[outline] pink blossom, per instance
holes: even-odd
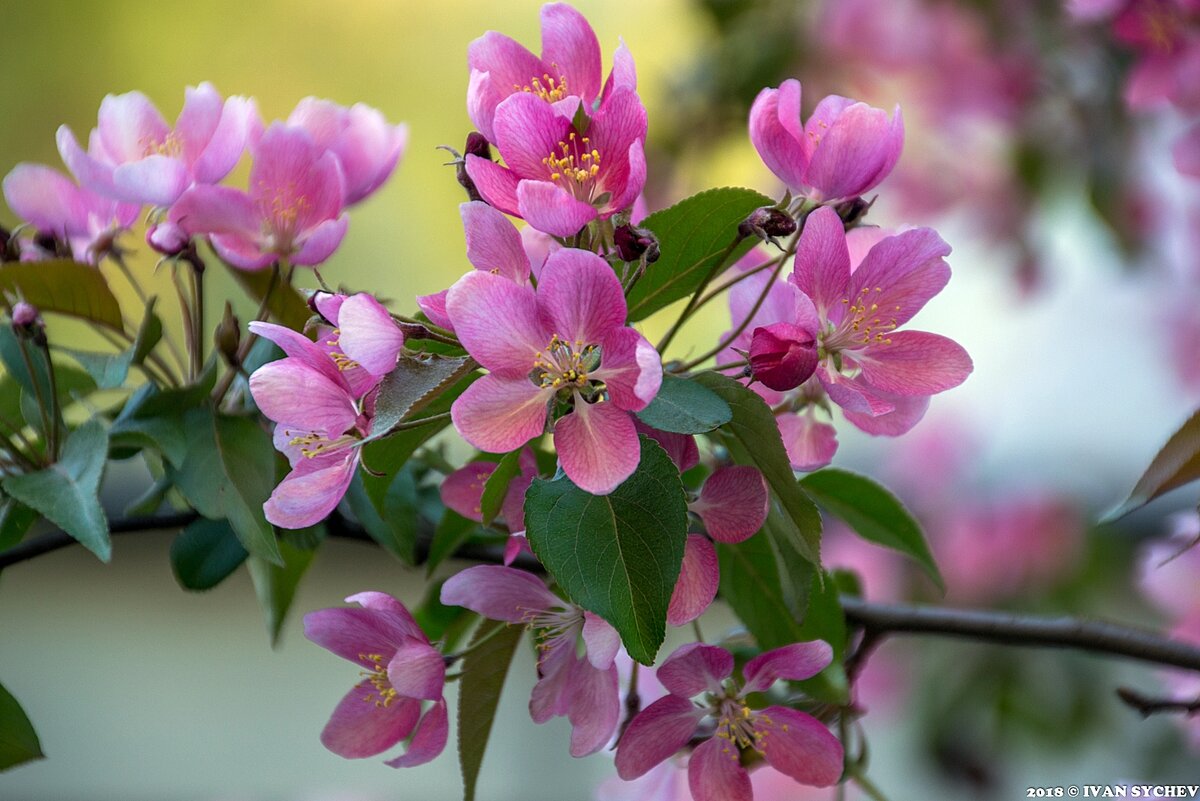
[[[167,220],[183,228],[190,235],[207,234],[219,256],[234,266],[250,270],[262,269],[283,258],[297,265],[314,266],[326,260],[340,244],[349,222],[343,211],[344,180],[337,156],[317,146],[306,130],[274,122],[254,148],[249,180],[249,193],[225,186],[194,186],[172,206]]]
[[[735,543],[743,541],[757,532],[766,521],[769,507],[769,497],[765,480],[761,472],[752,466],[732,465],[717,468],[706,480],[697,498],[689,506],[689,510],[701,518],[709,535],[720,542]]]
[[[711,542],[701,535],[688,534],[680,574],[669,603],[666,621],[673,626],[682,626],[700,617],[710,606],[716,595],[719,583],[719,570],[717,554]]]
[[[749,360],[753,378],[771,389],[779,391],[786,391],[796,388],[810,377],[816,369],[818,357],[814,332],[790,323],[782,322],[768,326],[755,328],[752,332]]]
[[[1174,620],[1192,617],[1200,618],[1200,547],[1195,546],[1200,537],[1200,516],[1194,511],[1174,514],[1170,520],[1170,532],[1168,537],[1154,543],[1145,549],[1139,567],[1139,583],[1143,592],[1160,608]]]
[[[628,781],[640,777],[684,747],[705,719],[712,720],[716,731],[693,750],[688,767],[691,792],[696,801],[751,801],[753,793],[750,777],[738,758],[742,749],[754,749],[772,767],[804,785],[828,786],[837,782],[842,773],[843,751],[841,743],[820,722],[806,714],[782,705],[752,710],[745,697],[768,690],[778,680],[800,680],[814,676],[832,661],[832,649],[822,641],[792,644],[752,658],[743,669],[744,682],[740,687],[730,679],[735,664],[731,653],[722,648],[695,643],[678,648],[656,672],[669,694],[646,707],[633,720],[618,743],[616,761],[618,776]],[[704,701],[698,704],[690,699],[703,693]]]
[[[809,120],[803,126],[800,118],[801,86],[797,80],[787,80],[777,89],[763,89],[755,100],[750,113],[750,138],[767,167],[790,188],[815,200],[830,202],[859,196],[878,185],[890,172],[898,160],[903,144],[903,124],[898,106],[890,121],[884,111],[833,94],[820,101]]]
[[[353,759],[375,756],[411,736],[406,753],[384,763],[395,768],[422,765],[436,757],[445,747],[449,728],[446,702],[443,696],[446,666],[443,656],[432,644],[405,607],[392,596],[379,592],[362,592],[345,600],[362,608],[331,608],[308,613],[304,619],[306,637],[337,655],[358,665],[364,678],[340,701],[320,737],[324,746],[340,756]],[[433,703],[422,713],[423,701]]]
[[[618,88],[594,114],[585,132],[577,131],[570,117],[558,114],[554,107],[525,92],[511,95],[497,107],[495,117],[496,143],[506,167],[475,155],[466,156],[467,171],[483,199],[502,211],[522,218],[539,231],[562,237],[573,235],[595,219],[607,219],[617,212],[630,208],[645,184],[646,172],[643,143],[646,132],[646,113],[634,91]]]
[[[136,221],[139,211],[136,205],[115,201],[78,186],[57,170],[38,164],[20,163],[3,179],[3,193],[6,201],[15,215],[35,228],[41,234],[50,236],[69,245],[74,256],[79,261],[95,264],[111,247],[116,236],[127,229]],[[37,247],[22,247],[22,260],[37,260],[53,257],[53,253],[44,253]]]
[[[498,104],[514,93],[525,93],[552,105],[566,117],[572,117],[580,104],[589,110],[601,92],[601,57],[598,39],[587,20],[575,9],[565,3],[552,3],[541,7],[542,52],[540,57],[505,35],[490,30],[471,44],[467,53],[470,76],[467,104],[472,123],[489,141],[497,142],[494,120]],[[622,42],[614,57],[612,71],[604,87],[603,95],[606,99],[616,88],[636,89],[636,72],[631,54]]]
[[[443,504],[464,517],[478,522],[482,521],[481,501],[486,483],[498,465],[492,462],[474,461],[448,475],[439,489]],[[520,473],[510,482],[502,504],[500,517],[506,524],[512,534],[525,531],[523,507],[525,494],[539,473],[535,453],[526,446],[518,456]]]
[[[449,291],[446,308],[463,347],[489,372],[455,401],[451,411],[454,425],[467,441],[486,452],[501,453],[515,450],[543,432],[550,418],[560,462],[567,476],[580,487],[594,494],[608,494],[637,469],[640,447],[632,413],[643,409],[656,396],[662,380],[661,362],[652,345],[625,322],[627,310],[620,282],[607,262],[591,252],[565,248],[548,257],[537,288],[519,286],[508,278],[477,270],[465,275]],[[573,407],[564,415],[552,420],[550,413],[561,403]]]
[[[408,135],[407,125],[390,125],[379,111],[360,102],[348,108],[328,100],[308,97],[300,101],[288,118],[287,124],[306,130],[318,147],[335,155],[341,167],[345,182],[344,204],[348,206],[360,202],[377,190],[392,174],[407,145]]]
[[[341,369],[356,396],[360,396],[394,368],[404,342],[403,334],[385,307],[372,294],[360,293],[350,296],[320,292],[315,297],[315,304],[319,313],[329,322],[331,328],[318,327],[317,343]]]
[[[254,138],[262,126],[253,100],[234,96],[223,101],[214,87],[207,82],[186,89],[184,106],[174,127],[169,126],[149,99],[140,92],[106,96],[100,105],[98,125],[90,134],[86,153],[68,126],[60,126],[56,139],[64,163],[83,185],[100,194],[129,203],[170,206],[192,185],[217,183],[229,173],[238,162],[248,141]]]
[[[576,757],[594,753],[609,742],[618,724],[620,711],[615,660],[620,644],[618,633],[602,619],[558,597],[531,573],[507,567],[483,565],[466,569],[446,580],[441,591],[441,603],[465,607],[490,619],[525,625],[535,632],[539,654],[538,667],[539,679],[531,694],[530,713],[535,723],[543,723],[553,717],[566,715],[572,726],[570,753]],[[577,643],[582,639],[583,653],[577,656]]]

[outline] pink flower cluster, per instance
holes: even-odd
[[[301,101],[286,122],[274,122],[264,131],[254,100],[242,97],[223,98],[210,83],[187,88],[184,106],[173,127],[141,92],[105,96],[85,151],[68,125],[58,128],[58,152],[78,184],[47,166],[20,163],[3,181],[4,196],[15,214],[36,229],[40,237],[21,244],[22,259],[43,259],[65,249],[78,260],[95,263],[113,248],[113,238],[133,225],[143,205],[153,207],[148,243],[171,256],[183,250],[193,236],[207,236],[222,259],[242,269],[258,269],[281,260],[312,266],[327,260],[346,232],[345,208],[368,197],[389,177],[406,147],[406,127],[389,125],[379,112],[361,104],[348,108],[312,97]],[[248,150],[253,158],[248,191],[216,185],[230,173]],[[43,238],[50,237],[55,250],[45,247]]]

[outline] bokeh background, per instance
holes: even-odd
[[[872,440],[839,425],[843,445],[835,464],[865,471],[894,487],[924,521],[950,584],[947,602],[1110,617],[1147,626],[1168,626],[1170,618],[1141,597],[1136,581],[1142,543],[1168,533],[1167,513],[1195,503],[1187,490],[1113,527],[1090,524],[1116,503],[1197,400],[1197,184],[1176,174],[1169,148],[1189,120],[1176,104],[1130,108],[1123,85],[1138,53],[1114,41],[1106,20],[1075,20],[1052,0],[859,0],[799,2],[732,0],[579,1],[609,57],[622,36],[637,61],[640,92],[650,112],[648,203],[653,210],[710,185],[740,185],[780,193],[745,137],[745,113],[758,88],[798,76],[809,106],[829,91],[903,107],[909,136],[899,170],[881,187],[869,220],[883,225],[934,224],[954,247],[952,282],[918,318],[918,327],[955,337],[973,354],[976,372],[963,387],[935,400],[927,420],[902,441]],[[184,799],[333,801],[456,798],[460,793],[453,747],[431,766],[399,773],[374,760],[348,763],[324,751],[316,738],[331,708],[356,676],[349,666],[303,639],[298,615],[363,589],[382,589],[415,603],[424,591],[422,575],[357,542],[328,541],[301,587],[279,649],[270,650],[245,571],[208,594],[184,594],[166,563],[172,532],[119,537],[109,567],[76,548],[17,566],[0,577],[0,679],[29,711],[49,759],[0,775],[0,799]],[[225,94],[254,95],[265,119],[283,118],[304,95],[371,104],[410,127],[409,148],[392,182],[353,213],[349,236],[323,273],[328,280],[390,298],[398,311],[453,282],[467,267],[457,205],[463,198],[440,144],[460,147],[469,129],[465,106],[467,43],[487,29],[500,30],[538,50],[538,2],[410,2],[11,2],[0,3],[0,172],[23,160],[58,165],[53,131],[64,122],[83,135],[105,93],[141,89],[173,119],[187,85],[210,79]],[[1162,717],[1143,722],[1112,694],[1120,684],[1161,692],[1154,671],[1081,657],[926,642],[889,644],[879,655],[867,692],[873,780],[893,798],[1023,797],[1025,786],[1200,779],[1180,726]],[[533,656],[523,651],[505,694],[480,786],[485,799],[585,800],[612,769],[608,755],[570,761],[564,720],[536,728],[525,713]],[[827,552],[865,577],[868,597],[934,599],[931,589],[894,560],[834,531]],[[678,354],[707,349],[728,323],[728,312],[713,303],[678,339]],[[137,465],[122,465],[108,477],[115,505],[140,480]],[[171,291],[143,245],[135,269],[165,294]],[[731,621],[719,608],[704,621],[706,632],[721,632]],[[645,326],[652,339],[671,321],[664,313]],[[216,279],[213,294],[237,297],[232,281]],[[832,797],[797,789],[794,799]],[[0,207],[0,225],[17,222]]]

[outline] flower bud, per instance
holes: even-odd
[[[189,246],[190,238],[183,228],[173,222],[164,222],[151,226],[146,233],[146,240],[148,245],[157,252],[165,256],[172,257],[178,256]]]
[[[817,363],[817,346],[813,334],[804,328],[788,323],[777,323],[770,326],[757,328],[753,331],[750,352],[750,366],[753,379],[776,391],[788,391],[800,385],[814,373]]]
[[[872,206],[874,201],[866,201],[863,197],[859,196],[835,205],[835,211],[842,220],[844,227],[848,230],[859,224]]]
[[[466,191],[470,201],[483,201],[482,197],[477,190],[473,181],[467,173],[465,155],[472,155],[491,160],[492,156],[489,142],[484,135],[473,130],[467,137],[464,149],[466,153],[456,161],[456,177],[458,182]]]
[[[241,338],[239,322],[233,311],[230,303],[226,301],[223,316],[214,333],[214,342],[218,351],[224,356],[228,363],[236,367],[239,363],[238,354]]]
[[[660,255],[659,243],[653,232],[628,224],[616,226],[613,232],[614,243],[621,260],[628,262],[637,261],[644,257],[647,264],[656,262]]]
[[[761,207],[750,214],[739,226],[739,234],[744,237],[755,236],[778,245],[776,237],[792,235],[797,229],[797,224],[794,218],[785,211],[775,207]]]
[[[39,314],[37,308],[31,304],[25,301],[19,301],[12,306],[12,320],[14,325],[21,327],[28,327],[39,321]]]

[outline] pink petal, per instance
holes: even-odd
[[[815,676],[832,662],[833,652],[828,643],[819,640],[793,644],[762,653],[749,661],[743,669],[745,684],[741,692],[743,696],[767,690],[778,680],[800,681]]]
[[[606,669],[598,669],[585,659],[580,659],[574,663],[571,670],[568,708],[567,715],[572,726],[570,752],[573,757],[583,757],[598,751],[610,742],[619,722],[621,712],[617,668],[610,664]]]
[[[806,472],[816,470],[829,464],[836,452],[838,444],[834,427],[825,423],[818,422],[807,414],[784,413],[777,416],[776,421],[793,470]]]
[[[503,565],[510,566],[523,552],[532,555],[532,549],[529,547],[527,538],[522,534],[514,534],[509,536],[505,543],[505,547],[503,557]]]
[[[681,473],[691,469],[699,463],[699,453],[695,438],[691,435],[678,434],[657,430],[643,423],[635,418],[635,427],[639,434],[647,435],[656,441],[667,453]]]
[[[413,767],[427,763],[442,753],[447,741],[449,728],[447,707],[445,699],[439,699],[424,715],[404,755],[395,759],[386,761],[386,765],[396,768]]]
[[[900,396],[918,396],[935,394],[957,386],[965,380],[973,368],[971,358],[962,347],[947,337],[921,331],[901,331],[890,334],[884,343],[871,346],[856,357],[862,369],[862,378],[874,387]]]
[[[585,611],[582,635],[586,648],[587,661],[597,670],[604,670],[612,665],[621,645],[620,636],[614,628],[600,617],[590,612]]]
[[[894,326],[901,326],[910,319],[947,284],[951,270],[944,260],[951,248],[930,228],[918,228],[883,239],[868,252],[850,280],[848,296],[863,303],[878,307],[877,317]]]
[[[718,590],[719,574],[717,555],[711,543],[700,535],[688,535],[680,575],[671,597],[667,615],[667,622],[673,626],[681,626],[701,616],[711,604]]]
[[[578,661],[575,652],[575,642],[562,638],[541,654],[538,663],[538,672],[539,678],[532,691],[529,704],[531,719],[538,724],[544,723],[554,717],[568,714],[571,699],[570,690],[570,681],[574,665]]]
[[[143,159],[154,148],[164,142],[171,129],[151,101],[144,94],[135,91],[119,95],[108,95],[101,101],[97,131],[107,154],[117,164]]]
[[[344,598],[345,602],[357,604],[364,608],[379,612],[387,616],[392,624],[396,626],[399,630],[408,632],[406,636],[428,643],[428,638],[416,622],[413,616],[405,606],[393,596],[383,592],[375,591],[363,591]]]
[[[318,148],[304,129],[275,122],[268,128],[255,148],[249,179],[250,195],[255,201],[263,217],[269,219],[275,231],[305,231],[340,215],[343,207],[344,179],[335,156]]]
[[[261,321],[251,321],[248,325],[249,332],[269,340],[279,347],[287,356],[305,364],[323,375],[336,385],[344,385],[344,377],[328,354],[318,343],[291,329],[277,324]]]
[[[310,612],[304,616],[305,637],[341,657],[364,667],[374,668],[378,666],[372,659],[366,657],[378,655],[382,658],[390,658],[400,644],[413,638],[414,625],[384,610],[372,608],[353,608],[338,607]]]
[[[618,160],[627,154],[634,143],[644,140],[647,130],[647,113],[636,92],[626,89],[621,89],[614,92],[596,113],[588,130],[593,145],[602,154],[601,175],[607,175],[603,158]],[[605,187],[613,191],[622,187],[613,187],[606,179]]]
[[[497,466],[493,462],[472,462],[448,475],[442,483],[439,489],[441,499],[446,506],[464,517],[480,522],[482,518],[481,502],[485,483]]]
[[[404,344],[404,336],[386,308],[370,294],[360,293],[346,299],[340,308],[338,322],[340,346],[346,355],[374,375],[385,375],[395,368],[397,358]]]
[[[210,243],[220,259],[233,267],[250,271],[260,270],[270,266],[278,261],[278,255],[273,252],[265,252],[261,249],[263,244],[256,235],[252,237],[240,233],[236,234],[210,234]]]
[[[468,48],[468,65],[470,69],[491,73],[499,86],[510,92],[513,85],[524,87],[535,77],[540,78],[543,71],[541,60],[526,48],[510,38],[494,31],[490,31],[471,42]]]
[[[601,79],[601,57],[598,39],[590,25],[581,13],[565,3],[553,3],[541,7],[542,64],[556,66],[568,80],[567,90],[590,104],[600,91]],[[551,75],[556,79],[560,76]]]
[[[87,235],[87,204],[83,195],[83,191],[58,171],[44,165],[20,163],[3,179],[3,193],[8,206],[18,218],[32,225],[40,231],[62,237]]]
[[[753,801],[752,786],[747,771],[741,766],[737,746],[723,739],[713,736],[695,749],[689,762],[689,785],[695,801]]]
[[[718,541],[729,543],[741,542],[756,533],[762,526],[768,514],[769,496],[764,478],[757,468],[741,465],[719,467],[707,479],[701,491],[699,499],[691,505],[690,509],[701,517],[709,534]]]
[[[815,370],[818,358],[816,341],[810,330],[788,323],[777,323],[771,326],[756,328],[752,332],[750,352],[750,364],[753,377],[771,389],[785,392],[797,387],[809,378]]]
[[[507,278],[479,271],[470,271],[451,287],[447,296],[446,308],[458,337],[469,353],[487,369],[513,379],[519,377],[532,387],[527,377],[539,353],[547,347],[552,337],[539,314],[537,297],[531,288],[519,286]]]
[[[494,122],[497,146],[509,169],[522,179],[548,179],[552,171],[542,160],[559,150],[559,142],[566,140],[571,128],[571,121],[557,115],[552,107],[541,99],[529,93],[519,92],[509,96],[497,107]]]
[[[672,756],[688,742],[705,713],[686,699],[675,695],[667,695],[651,704],[635,716],[622,736],[617,748],[615,762],[618,774],[623,780],[630,781],[644,774],[660,763]]]
[[[577,199],[557,184],[548,181],[534,180],[521,180],[517,187],[517,202],[520,216],[536,229],[555,236],[564,237],[572,236],[598,217],[598,211],[590,204]]]
[[[548,413],[547,406],[552,396],[552,390],[541,390],[525,378],[507,379],[493,374],[485,376],[474,382],[452,405],[451,413],[454,426],[463,438],[479,449],[491,453],[504,453],[520,447],[543,433]]]
[[[520,178],[511,170],[485,158],[469,154],[465,157],[467,173],[483,199],[496,208],[508,214],[519,216],[517,191]]]
[[[490,142],[495,142],[493,122],[495,108],[506,95],[502,93],[493,80],[489,71],[471,68],[467,93],[467,107],[468,115],[474,127]]]
[[[847,420],[864,432],[878,436],[900,436],[911,430],[923,417],[928,409],[930,400],[929,396],[898,396],[880,392],[879,394],[892,403],[894,407],[892,411],[875,416],[847,411],[843,412]]]
[[[220,117],[216,127],[192,167],[193,177],[197,183],[206,184],[216,183],[222,179],[236,166],[254,133],[262,127],[254,99],[235,96],[226,99],[221,108]],[[176,127],[182,131],[185,127],[184,114]]]
[[[399,647],[387,666],[388,681],[401,696],[426,700],[437,700],[442,697],[445,680],[446,666],[445,661],[441,653],[426,642],[415,639],[407,639]]]
[[[637,83],[636,67],[631,53],[622,38],[613,56],[612,68],[604,86],[601,101],[601,107],[616,89],[626,89],[636,91]]]
[[[804,173],[808,163],[802,137],[797,135],[799,126],[799,99],[801,91],[799,81],[787,80],[777,89],[765,88],[757,96],[751,108],[749,119],[749,133],[751,141],[767,168],[789,187],[796,189],[804,187]]]
[[[813,300],[822,319],[828,317],[832,309],[839,309],[846,298],[851,276],[849,255],[842,221],[831,207],[824,206],[809,214],[799,241],[792,280],[798,288]]]
[[[112,182],[113,165],[99,160],[83,150],[69,127],[63,124],[56,132],[56,141],[61,158],[68,169],[82,185],[87,187],[92,191],[108,196],[113,196],[115,189]]]
[[[721,683],[732,674],[734,663],[732,654],[726,649],[701,643],[690,643],[675,650],[656,672],[657,678],[671,694],[684,698],[689,698],[705,692],[721,692]]]
[[[357,451],[347,450],[322,460],[320,469],[313,469],[314,465],[301,463],[278,485],[263,506],[264,514],[269,523],[287,529],[302,529],[316,524],[328,517],[348,490],[358,463]]]
[[[763,271],[738,282],[729,290],[729,302],[731,318],[736,326],[748,317],[762,293],[767,290],[767,296],[741,334],[732,344],[744,350],[748,350],[752,339],[752,332],[755,328],[768,326],[779,322],[796,323],[796,312],[802,296],[799,290],[791,283],[776,281],[766,290],[771,277],[770,271]]]
[[[550,254],[563,248],[553,237],[530,226],[526,226],[520,232],[523,247],[529,259],[534,278],[539,278],[544,265]]]
[[[893,396],[866,383],[860,375],[852,378],[839,373],[832,373],[827,370],[824,364],[818,368],[816,376],[830,399],[845,410],[875,416],[891,412],[895,407],[889,398]]]
[[[406,146],[408,137],[407,127],[403,125],[391,126],[380,111],[359,102],[344,112],[344,126],[328,148],[336,155],[344,173],[347,205],[360,202],[379,188],[393,172]]]
[[[290,260],[294,265],[314,266],[322,263],[329,258],[341,243],[347,230],[349,220],[348,215],[343,214],[339,217],[319,223],[304,236],[299,250],[291,254]]]
[[[1200,124],[1195,124],[1174,144],[1172,151],[1175,166],[1180,172],[1191,177],[1200,178]]]
[[[523,449],[519,457],[520,474],[514,478],[510,484],[503,502],[501,513],[511,533],[522,532],[525,528],[523,507],[526,493],[535,478],[539,477],[539,470],[536,458],[532,450],[527,447]]]
[[[530,263],[524,248],[520,233],[504,214],[483,202],[474,201],[461,204],[459,208],[466,237],[467,258],[476,269],[499,274],[519,284],[529,283]]]
[[[822,199],[828,201],[858,196],[870,190],[886,177],[896,162],[903,144],[903,127],[898,108],[890,121],[885,112],[862,103],[854,103],[836,115],[829,128],[819,135],[819,141],[812,153],[805,177],[806,184],[818,190]],[[814,129],[811,118],[806,131]]]
[[[554,441],[564,473],[580,488],[595,495],[605,495],[613,490],[635,472],[640,459],[640,444],[630,414],[609,403],[588,404],[576,394],[575,409],[557,421],[554,428]]]
[[[643,142],[639,139],[631,143],[626,153],[626,160],[616,162],[617,169],[610,171],[602,170],[603,188],[612,193],[612,197],[602,208],[602,218],[607,219],[612,213],[630,208],[642,194],[645,187],[647,169]]]
[[[251,392],[260,410],[270,419],[279,423],[301,425],[336,437],[354,427],[358,418],[358,410],[345,385],[335,383],[323,373],[292,357],[265,364],[251,375],[249,383]]]
[[[196,186],[186,192],[172,205],[168,219],[181,227],[189,234],[234,234],[251,241],[257,242],[260,231],[261,218],[251,198],[245,193],[230,187],[216,186]]]
[[[418,306],[432,324],[453,331],[453,326],[446,311],[446,298],[448,294],[448,289],[429,295],[417,295],[416,300]]]
[[[614,271],[602,257],[586,251],[565,248],[549,255],[540,277],[537,293],[538,307],[549,329],[562,340],[583,345],[602,343],[609,333],[624,325],[627,309],[621,284]]]
[[[339,703],[321,734],[321,744],[334,753],[348,759],[364,758],[376,755],[390,748],[408,736],[416,725],[420,714],[420,702],[410,699],[399,699],[385,706],[376,704],[375,687],[365,681],[352,688]]]
[[[185,164],[177,158],[154,154],[138,160],[117,166],[111,174],[116,197],[121,200],[134,203],[144,203],[157,206],[168,206],[178,199],[192,181]]]
[[[443,584],[440,597],[443,604],[465,607],[490,619],[514,623],[528,623],[531,614],[564,607],[564,602],[548,589],[541,580],[524,570],[494,565],[479,565],[462,571],[452,576]]]
[[[603,341],[601,367],[592,373],[593,377],[605,383],[611,401],[619,408],[635,412],[644,409],[657,395],[662,383],[662,365],[660,357],[654,346],[633,328],[623,327],[613,330]]]
[[[809,715],[786,707],[771,706],[755,715],[755,729],[768,735],[759,740],[764,755],[771,766],[803,784],[820,787],[835,785],[842,775],[844,755],[842,744],[824,725]]]

